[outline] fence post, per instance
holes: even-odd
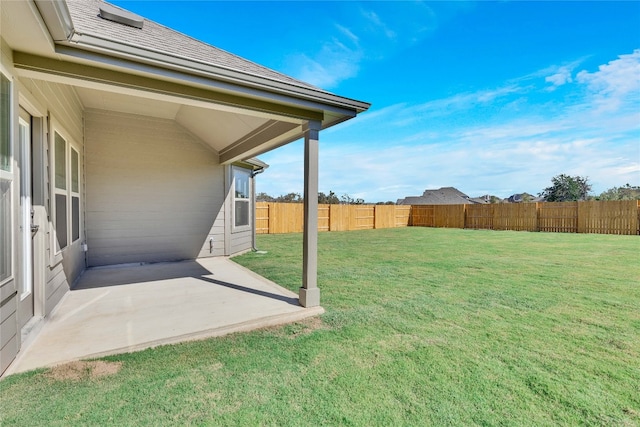
[[[463,214],[463,219],[462,223],[463,225],[463,229],[464,229],[468,228],[467,217],[467,204],[464,204],[463,207],[463,211],[462,216]]]

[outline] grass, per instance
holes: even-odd
[[[45,370],[11,376],[0,382],[0,425],[292,425],[528,425],[640,425],[640,239],[636,236],[618,236],[407,228],[323,234],[319,236],[319,284],[325,313],[321,318],[292,325],[109,357],[101,361],[121,363],[116,374],[102,376],[58,377]],[[294,291],[299,287],[301,273],[301,234],[259,236],[258,246],[268,254],[246,254],[236,261]]]

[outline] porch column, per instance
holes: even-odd
[[[309,121],[307,130],[305,134],[304,165],[304,224],[303,247],[303,275],[302,286],[299,291],[299,304],[304,307],[320,306],[320,292],[317,286],[317,252],[318,230],[318,169],[319,135],[321,125],[320,121]]]

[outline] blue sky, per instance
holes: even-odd
[[[471,196],[490,194],[504,197],[521,192],[536,194],[549,185],[552,177],[559,174],[589,176],[595,195],[615,185],[640,185],[640,2],[581,1],[365,2],[127,1],[115,1],[118,5],[218,47],[343,96],[373,103],[368,113],[320,133],[320,191],[362,198],[371,203],[421,194],[425,189],[451,185]],[[271,167],[259,177],[258,190],[274,196],[291,192],[303,193],[303,143],[299,141],[260,156]]]

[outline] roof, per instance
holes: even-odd
[[[410,205],[434,205],[457,204],[473,204],[474,202],[470,201],[468,196],[453,187],[443,187],[439,189],[425,190],[422,196],[412,196],[398,200],[398,204]]]
[[[144,49],[203,64],[230,69],[257,76],[286,83],[305,87],[320,91],[322,90],[311,85],[245,59],[203,42],[145,18],[141,29],[117,23],[100,17],[99,10],[100,6],[106,4],[116,9],[126,10],[101,0],[68,0],[67,4],[74,27],[75,36],[89,35]]]
[[[130,15],[137,16],[103,0],[36,0],[37,5],[55,42],[57,54],[73,56],[83,60],[95,61],[100,54],[197,76],[220,82],[226,82],[281,94],[338,108],[342,111],[351,110],[357,113],[367,110],[371,104],[337,95],[225,51],[150,20],[140,17],[142,28],[138,28],[102,18],[100,8],[106,7],[112,11],[124,11]],[[89,57],[81,52],[90,52]],[[111,60],[107,64],[114,65]]]

